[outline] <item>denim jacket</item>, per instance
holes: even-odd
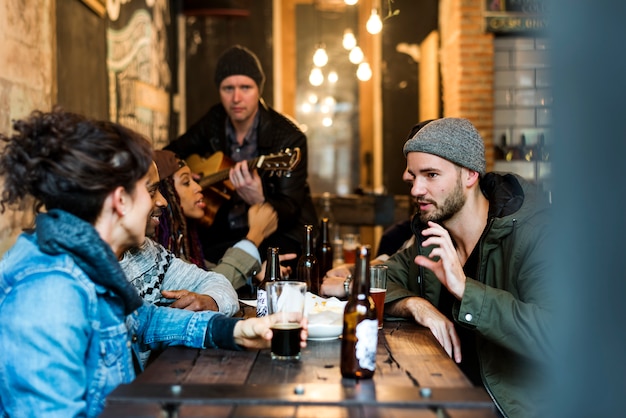
[[[136,377],[132,353],[174,345],[235,348],[232,331],[236,320],[214,312],[195,312],[159,307],[144,303],[128,315],[128,300],[112,286],[93,281],[93,272],[87,275],[84,261],[65,253],[51,254],[41,251],[41,244],[46,238],[40,237],[38,216],[38,233],[23,233],[0,262],[0,372],[0,417],[58,417],[97,416],[103,409],[106,396],[118,385],[132,381]],[[78,227],[70,225],[70,234],[64,239],[89,240],[89,250],[94,257],[113,254],[90,225],[64,213],[55,221],[62,226],[51,231],[58,235],[53,238],[62,240],[67,230],[65,223],[84,223]],[[123,281],[124,286],[130,286],[118,265],[112,265],[110,271],[100,269],[101,274]]]

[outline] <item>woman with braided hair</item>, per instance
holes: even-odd
[[[194,179],[189,168],[182,159],[177,158],[171,151],[156,150],[155,158],[160,178],[159,190],[168,203],[168,207],[162,210],[156,230],[156,240],[162,245],[177,256],[202,268],[207,269],[197,231],[198,224],[204,215],[205,204],[201,187]]]
[[[245,237],[228,249],[216,265],[205,261],[197,230],[205,215],[205,204],[201,186],[194,179],[190,169],[183,160],[177,157],[171,150],[157,150],[154,157],[159,173],[160,180],[159,190],[169,205],[161,211],[154,239],[175,255],[204,269],[208,269],[222,274],[232,283],[233,287],[245,295],[253,280],[261,280],[264,274],[265,262],[261,263],[261,259],[258,248],[263,241],[276,230],[278,222],[276,210],[268,203],[256,204],[248,210],[248,231]],[[295,258],[296,254],[281,254],[281,261]],[[290,267],[283,267],[283,274],[289,275]]]

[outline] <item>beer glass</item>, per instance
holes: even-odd
[[[277,360],[296,360],[300,359],[301,349],[300,351],[301,333],[302,329],[301,322],[304,314],[305,300],[307,288],[306,283],[295,281],[277,281],[267,283],[268,312],[272,323],[271,327],[273,334],[271,345],[271,358]]]
[[[343,255],[345,263],[354,264],[356,260],[356,256],[357,248],[360,244],[360,238],[359,234],[350,233],[346,233],[343,237]]]
[[[370,266],[370,295],[374,302],[377,311],[378,325],[379,329],[382,329],[383,325],[384,307],[384,303],[386,294],[387,272],[387,266],[382,264],[378,264],[376,265]]]

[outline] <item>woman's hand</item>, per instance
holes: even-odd
[[[253,204],[248,211],[248,220],[249,230],[246,238],[259,247],[264,240],[277,230],[278,222],[277,213],[269,203]]]
[[[251,349],[261,349],[270,347],[273,334],[271,328],[274,318],[270,315],[265,317],[255,318],[250,318],[243,320],[237,322],[234,329],[233,334],[236,343],[243,347]],[[306,347],[306,342],[308,335],[308,324],[307,319],[303,317],[301,321],[302,328],[300,345],[302,348]]]

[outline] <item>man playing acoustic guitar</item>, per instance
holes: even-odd
[[[228,177],[234,192],[230,196],[214,193],[204,193],[208,201],[214,197],[222,199],[209,226],[200,233],[205,259],[217,263],[227,249],[247,234],[247,211],[251,205],[268,201],[278,214],[278,229],[259,246],[260,255],[265,255],[267,246],[279,247],[282,253],[302,254],[302,225],[307,224],[317,225],[317,218],[307,181],[307,140],[303,132],[290,120],[265,104],[261,97],[265,76],[256,55],[243,46],[233,46],[222,54],[216,66],[215,81],[219,91],[221,102],[215,105],[185,133],[165,147],[184,159],[194,154],[206,158],[220,152],[235,164],[230,168]],[[279,175],[270,171],[261,171],[249,166],[251,161],[259,157],[299,148],[300,162],[286,175]]]

